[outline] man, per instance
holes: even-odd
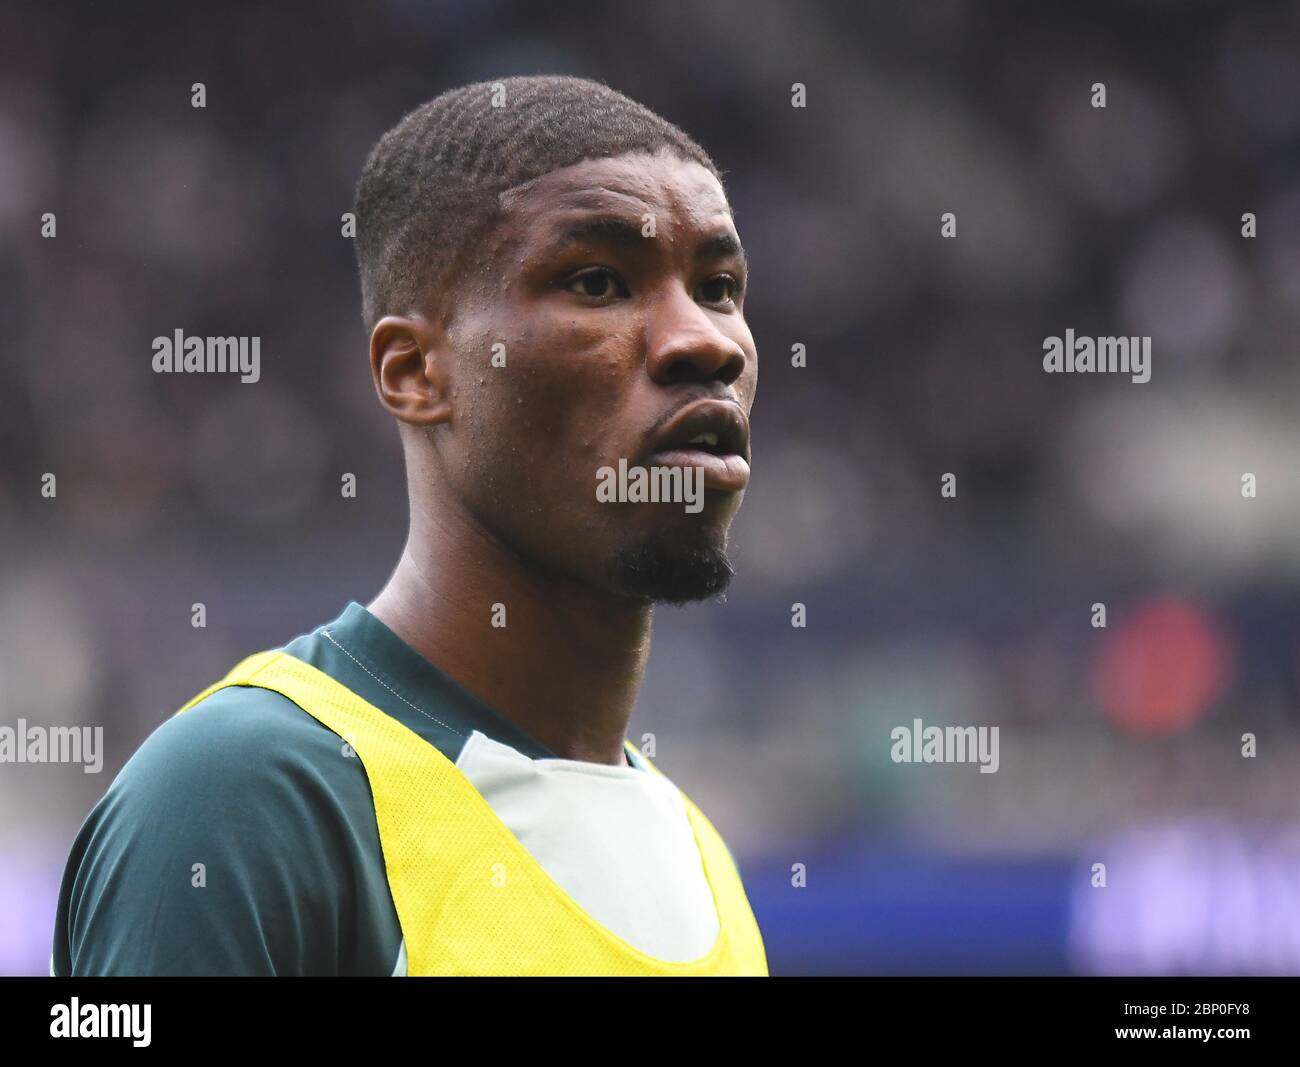
[[[411,501],[408,542],[389,582],[367,608],[352,602],[338,618],[274,651],[253,655],[157,729],[124,768],[78,834],[61,887],[52,974],[766,974],[763,944],[729,850],[699,810],[624,737],[649,653],[652,605],[711,598],[728,585],[727,531],[749,477],[749,412],[756,388],[756,350],[742,314],[746,262],[717,170],[702,149],[670,123],[601,84],[565,77],[526,77],[454,89],[413,112],[374,146],[357,187],[357,249],[373,379],[381,405],[399,422]],[[677,494],[607,493],[610,470],[676,472]]]

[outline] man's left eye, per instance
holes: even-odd
[[[733,302],[738,288],[736,280],[729,275],[717,275],[703,282],[697,289],[696,299],[704,303],[723,304]]]

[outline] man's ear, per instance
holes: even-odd
[[[449,421],[451,416],[449,366],[445,335],[437,324],[418,314],[406,316],[386,316],[376,323],[370,338],[370,360],[373,379],[381,405],[393,416],[406,423],[427,426]]]

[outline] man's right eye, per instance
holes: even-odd
[[[615,273],[605,268],[596,268],[577,275],[569,281],[566,287],[568,291],[594,299],[603,299],[616,296],[628,296],[626,288]]]

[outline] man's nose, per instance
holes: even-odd
[[[741,345],[719,329],[710,312],[700,305],[683,289],[666,295],[656,303],[647,323],[647,369],[651,378],[661,384],[714,381],[729,385],[736,381],[744,371],[747,357]]]

